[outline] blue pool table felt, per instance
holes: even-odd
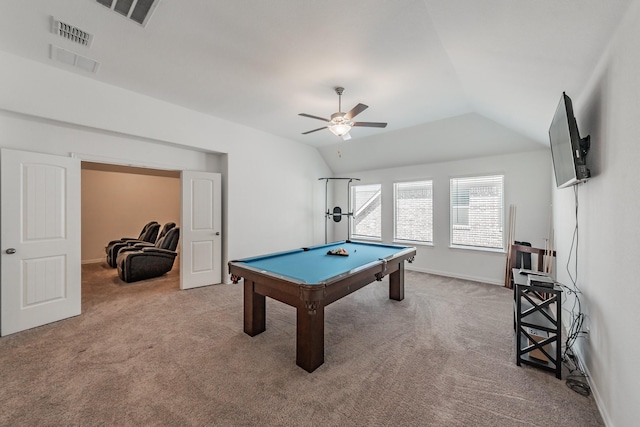
[[[245,259],[239,261],[253,268],[302,281],[308,284],[323,284],[327,279],[390,256],[407,248],[402,246],[361,243],[361,242],[342,242],[312,247],[306,251],[301,249]],[[348,251],[349,256],[330,255],[326,252],[342,247]]]

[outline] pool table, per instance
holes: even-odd
[[[243,277],[244,287],[244,332],[253,337],[266,330],[266,296],[297,308],[296,364],[311,373],[324,362],[324,307],[389,274],[389,299],[400,301],[404,299],[404,260],[412,262],[416,253],[415,247],[358,242],[348,240],[333,243],[233,261],[229,261],[229,272],[235,284]],[[328,254],[339,248],[346,250],[347,254]]]

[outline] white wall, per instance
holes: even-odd
[[[348,173],[343,175],[362,179],[357,184],[382,184],[382,197],[383,209],[382,222],[383,241],[391,244],[393,237],[393,182],[428,179],[433,180],[434,202],[434,246],[417,245],[417,255],[413,263],[406,268],[449,276],[503,285],[506,260],[506,254],[474,250],[456,249],[449,248],[449,181],[451,177],[503,174],[505,178],[505,231],[507,226],[509,205],[517,205],[517,214],[515,240],[530,241],[534,247],[545,247],[551,208],[550,182],[551,170],[550,150],[543,148],[532,152],[486,157],[457,161],[427,164],[407,167]],[[345,184],[335,183],[333,204],[328,207],[341,206],[345,212],[347,208]],[[333,225],[333,240],[346,239],[346,221]]]
[[[331,174],[316,149],[294,143],[273,143],[269,144],[257,143],[238,152],[229,155],[229,169],[236,171],[230,175],[229,205],[234,207],[229,213],[229,228],[236,231],[232,237],[233,243],[231,259],[324,243],[323,209],[324,205],[324,187],[317,178]]]
[[[173,222],[180,226],[181,189],[180,172],[151,170],[145,168],[115,167],[106,165],[83,162],[81,173],[81,259],[83,263],[98,262],[105,262],[105,247],[109,241],[125,237],[137,237],[144,225],[153,220],[163,225],[168,222]]]
[[[331,169],[338,175],[351,171],[371,170],[395,167],[452,161],[462,158],[473,158],[538,150],[545,146],[538,142],[498,123],[476,113],[470,113],[393,131],[385,132],[362,139],[355,138],[345,143],[341,141],[334,144],[320,147],[319,151]]]
[[[206,157],[211,156],[200,150],[196,151],[175,145],[157,144],[152,141],[80,126],[0,110],[0,146],[14,149],[66,156],[73,154],[83,159],[92,159],[119,164],[141,165],[146,164],[168,169],[188,169],[205,170],[212,162]]]
[[[574,266],[577,255],[577,279],[583,311],[587,314],[586,325],[590,331],[587,338],[578,340],[578,352],[590,375],[590,380],[595,396],[607,425],[623,427],[640,424],[640,370],[638,366],[640,347],[638,328],[640,317],[638,306],[640,295],[639,279],[635,268],[640,258],[640,226],[638,220],[640,209],[640,192],[638,188],[637,170],[640,163],[640,80],[638,72],[640,68],[640,51],[637,44],[640,39],[640,4],[634,1],[589,85],[583,93],[573,96],[574,108],[581,135],[591,134],[591,151],[586,159],[594,178],[578,187],[579,215],[578,250],[573,252],[570,264]],[[559,265],[564,266],[568,260],[575,223],[574,190],[561,188],[553,193],[555,231]],[[568,272],[562,267],[558,272],[560,281],[570,283]]]
[[[265,252],[320,243],[324,240],[324,227],[321,212],[325,200],[316,178],[328,175],[330,171],[316,149],[119,88],[103,84],[82,76],[12,55],[0,51],[0,111],[0,146],[64,155],[75,151],[137,164],[149,159],[168,168],[217,171],[210,168],[217,164],[223,174],[224,195],[223,231],[224,261]],[[223,153],[220,159],[213,160],[202,152]],[[309,212],[320,212],[317,216],[309,216]]]

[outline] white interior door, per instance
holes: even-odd
[[[182,241],[180,275],[181,273],[181,289],[185,289],[221,283],[221,175],[217,173],[182,171],[182,186],[181,237]]]
[[[0,151],[1,161],[1,235],[0,332],[2,336],[81,314],[80,203],[80,163],[78,159],[6,149]]]

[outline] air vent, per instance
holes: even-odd
[[[50,47],[50,55],[51,59],[55,60],[91,73],[96,73],[99,66],[98,62],[89,58],[82,56],[70,51],[56,46],[52,44]]]
[[[137,23],[145,27],[150,17],[160,0],[95,0],[100,4]]]
[[[63,22],[58,20],[54,17],[52,17],[52,31],[56,34],[72,42],[79,44],[83,46],[89,47],[93,38],[92,35],[72,25]]]

